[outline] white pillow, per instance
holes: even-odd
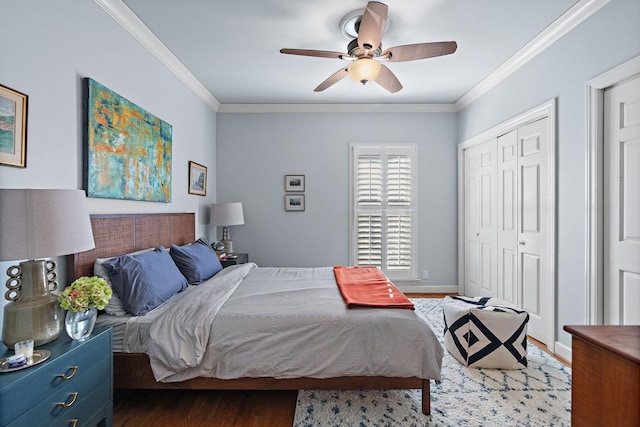
[[[112,297],[103,310],[109,315],[122,316],[130,315],[125,309],[121,299],[120,298],[113,287],[109,278],[109,273],[106,267],[102,266],[104,262],[117,257],[111,257],[109,258],[97,258],[94,264],[94,275],[101,278],[105,279],[112,290]],[[156,248],[148,248],[143,250],[137,251],[125,255],[134,255],[153,251]]]

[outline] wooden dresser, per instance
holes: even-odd
[[[623,426],[627,427],[640,426],[640,326],[564,326],[564,330],[573,335],[572,348],[572,401],[571,424],[575,426]]]
[[[112,355],[112,338],[111,329],[95,328],[91,336],[83,341],[72,341],[63,329],[59,338],[48,344],[36,347],[36,350],[48,350],[51,354],[49,359],[32,367],[12,372],[0,373],[0,426],[47,426],[51,425],[68,426],[111,426],[113,422],[112,375],[113,370]],[[0,343],[0,357],[6,357],[15,353]]]

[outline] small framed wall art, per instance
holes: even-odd
[[[0,164],[24,168],[26,167],[26,143],[27,121],[27,106],[28,96],[4,86],[0,85]]]
[[[285,175],[285,192],[305,192],[305,175]]]
[[[296,194],[286,194],[285,197],[285,211],[305,211],[305,196]]]
[[[207,167],[204,166],[190,160],[189,165],[189,193],[204,196],[206,196],[207,172]]]

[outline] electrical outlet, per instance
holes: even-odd
[[[423,270],[423,279],[429,279],[429,271],[427,270]]]

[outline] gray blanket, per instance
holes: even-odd
[[[322,378],[356,376],[416,377],[439,380],[443,350],[430,327],[414,311],[394,309],[347,308],[336,285],[332,268],[259,268],[253,264],[244,264],[225,269],[208,281],[182,292],[148,314],[130,320],[125,331],[124,352],[147,352],[156,380],[166,382],[181,381],[201,376],[225,379],[248,377],[297,378],[302,377]]]

